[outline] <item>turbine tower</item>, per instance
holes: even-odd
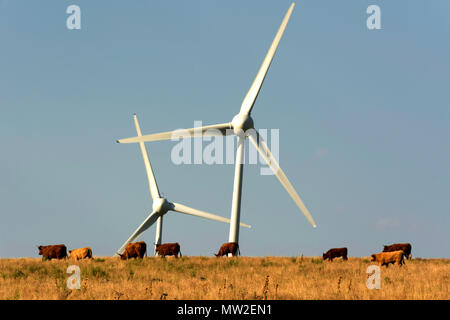
[[[139,142],[140,148],[144,162],[147,175],[150,193],[153,200],[153,211],[144,221],[122,246],[117,253],[122,254],[128,244],[136,239],[153,224],[157,221],[155,244],[161,244],[162,240],[162,232],[163,216],[169,211],[173,211],[221,222],[230,223],[230,219],[225,218],[220,216],[202,211],[177,203],[167,201],[167,199],[161,197],[144,142]],[[138,137],[141,137],[142,135],[136,114],[134,114],[134,120]],[[240,223],[241,226],[250,228],[250,226],[244,223]]]
[[[186,139],[200,133],[204,136],[234,134],[237,136],[237,148],[234,179],[229,242],[239,242],[239,235],[240,213],[242,190],[243,164],[245,140],[248,137],[250,141],[265,161],[273,171],[283,186],[310,223],[315,227],[317,227],[310,213],[299,196],[272,154],[266,143],[258,132],[254,128],[254,122],[251,116],[251,112],[259,93],[277,48],[293,10],[295,3],[292,3],[286,14],[254,80],[241,105],[239,113],[235,115],[231,122],[188,129],[184,130]],[[119,143],[138,143],[152,141],[169,140],[176,131],[170,131],[159,133],[118,140]]]

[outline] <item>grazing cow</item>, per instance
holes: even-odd
[[[240,251],[238,243],[234,242],[230,242],[228,243],[224,243],[220,248],[218,254],[215,254],[216,257],[221,257],[225,255],[232,254],[232,256],[236,256],[239,251],[239,255],[240,255]]]
[[[176,259],[177,257],[178,259],[178,254],[180,254],[180,258],[182,256],[179,243],[168,243],[164,244],[155,244],[156,248],[155,247],[155,252],[160,256],[162,257],[174,255]]]
[[[123,253],[124,254],[119,254],[122,260],[133,258],[138,258],[142,259],[145,256],[146,252],[146,244],[143,240],[139,242],[133,243],[129,243],[126,247]]]
[[[347,257],[347,255],[348,251],[346,247],[342,248],[333,248],[329,250],[325,253],[323,253],[323,260],[329,259],[330,261],[331,262],[332,262],[334,258],[341,257],[344,259],[342,260],[348,260]]]
[[[39,255],[43,255],[43,258],[51,260],[52,259],[60,259],[67,258],[67,249],[65,245],[63,244],[59,244],[61,245],[56,245],[38,246],[39,251]]]
[[[76,249],[70,250],[69,251],[69,258],[72,258],[77,260],[81,259],[92,258],[92,252],[91,248],[87,247],[83,248]]]
[[[397,250],[399,251],[387,252],[383,252],[376,254],[371,254],[372,260],[371,259],[372,263],[374,261],[379,263],[380,267],[384,265],[386,265],[387,268],[391,262],[392,264],[397,263],[401,267],[404,263],[403,258],[405,254],[402,250]]]
[[[411,259],[411,244],[409,243],[398,243],[400,244],[384,245],[383,253],[384,252],[391,252],[400,250],[404,251],[406,258]]]

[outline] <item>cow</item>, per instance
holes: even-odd
[[[323,260],[329,259],[330,261],[331,262],[332,262],[334,258],[341,257],[344,259],[342,260],[348,260],[347,255],[348,251],[346,247],[342,248],[333,248],[329,250],[325,253],[323,253]]]
[[[177,257],[178,259],[178,254],[179,254],[181,258],[182,256],[179,243],[168,243],[164,244],[155,244],[155,253],[162,257],[174,255],[176,259]]]
[[[87,258],[92,259],[92,252],[91,248],[87,247],[83,248],[81,248],[70,250],[69,251],[69,258],[72,258],[77,260],[81,259],[85,259]]]
[[[391,262],[393,264],[397,263],[401,267],[404,263],[403,256],[404,258],[405,254],[402,250],[397,250],[399,251],[387,252],[383,252],[371,255],[372,259],[371,261],[374,262],[378,262],[380,266],[386,265],[387,268]]]
[[[391,252],[400,250],[404,251],[405,255],[407,259],[411,259],[411,244],[409,243],[397,243],[399,244],[385,245],[384,246],[383,252]]]
[[[215,254],[216,257],[221,257],[225,255],[232,254],[232,256],[236,256],[238,252],[240,256],[240,251],[238,243],[234,242],[223,243],[219,250],[218,254]]]
[[[146,244],[143,240],[139,242],[133,243],[129,243],[126,247],[123,253],[124,254],[119,254],[120,258],[123,260],[133,258],[138,258],[142,259],[145,256],[147,248]]]
[[[56,259],[62,259],[67,258],[67,249],[65,245],[63,244],[59,244],[61,245],[56,245],[38,246],[39,251],[39,255],[43,255],[43,259],[49,259],[47,260]]]

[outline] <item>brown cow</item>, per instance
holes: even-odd
[[[232,254],[232,256],[236,256],[239,251],[239,255],[240,255],[240,251],[238,243],[234,242],[223,243],[219,250],[218,254],[215,254],[216,257],[221,257],[225,255]]]
[[[411,244],[409,243],[397,243],[399,244],[385,245],[384,246],[383,252],[391,252],[400,250],[404,251],[406,258],[411,259]]]
[[[392,264],[397,263],[401,267],[404,263],[403,258],[405,254],[402,250],[397,250],[399,251],[387,252],[383,252],[376,254],[371,254],[372,260],[371,259],[372,263],[374,261],[379,263],[380,267],[384,265],[386,265],[387,268],[391,262]]]
[[[38,246],[39,251],[39,255],[42,255],[44,259],[48,259],[50,260],[54,258],[56,259],[60,259],[67,258],[67,249],[65,245],[63,244],[59,244],[61,245],[56,245]]]
[[[344,259],[342,260],[348,260],[347,255],[348,251],[346,247],[342,248],[333,248],[329,250],[325,253],[323,253],[323,260],[329,259],[332,262],[334,258],[341,257]]]
[[[177,257],[178,259],[178,254],[180,254],[180,258],[182,256],[179,243],[168,243],[164,244],[155,244],[156,248],[155,247],[155,252],[160,256],[162,257],[174,255],[176,259]]]
[[[76,249],[70,250],[69,251],[69,258],[71,258],[76,259],[76,260],[89,258],[92,259],[92,252],[91,248],[87,247],[83,248]]]
[[[143,240],[139,242],[133,243],[129,243],[126,247],[123,253],[124,254],[119,254],[122,260],[133,258],[139,258],[141,259],[145,256],[146,252],[146,244]]]

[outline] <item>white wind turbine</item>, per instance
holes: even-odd
[[[177,203],[168,201],[160,195],[159,191],[144,142],[141,141],[139,144],[144,161],[149,185],[150,194],[153,200],[153,211],[144,221],[122,246],[117,253],[122,254],[128,243],[132,242],[136,239],[146,230],[157,221],[155,244],[161,244],[162,238],[162,232],[163,216],[169,211],[173,211],[208,219],[228,223],[230,223],[230,219],[225,218],[220,216],[202,211]],[[136,114],[135,113],[134,118],[137,133],[139,137],[142,135]],[[250,226],[244,223],[240,223],[241,226],[250,228]]]
[[[230,122],[219,124],[193,128],[184,130],[186,137],[190,137],[194,134],[200,133],[203,135],[220,135],[233,133],[237,136],[238,142],[236,158],[231,215],[229,242],[238,242],[239,238],[239,228],[242,187],[243,164],[245,139],[247,136],[257,150],[273,171],[283,186],[310,223],[315,227],[317,227],[311,215],[306,207],[273,156],[267,145],[260,135],[254,128],[254,122],[250,115],[278,45],[281,39],[294,7],[295,3],[292,3],[285,16],[262,64],[251,86],[242,103],[240,111]],[[165,140],[169,140],[176,131],[167,132],[152,134],[119,140],[118,143],[132,143]]]

